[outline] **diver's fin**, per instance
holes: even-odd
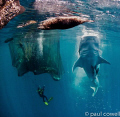
[[[81,67],[82,69],[82,58],[79,58],[76,63],[75,63],[73,67],[73,71],[74,71],[76,67]]]
[[[98,63],[99,64],[103,63],[110,64],[108,61],[100,57],[99,56]]]
[[[52,97],[47,101],[49,102],[54,98]]]
[[[44,105],[49,105],[48,102],[43,102],[46,104]]]
[[[94,92],[93,92],[92,96],[94,97],[98,90],[98,87],[91,87],[89,88],[93,89]]]

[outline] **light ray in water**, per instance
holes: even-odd
[[[39,33],[40,37],[36,40],[38,40],[39,46],[40,55],[43,56],[43,42],[44,38],[43,35],[43,31]]]

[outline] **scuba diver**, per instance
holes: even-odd
[[[43,100],[43,103],[44,101],[45,105],[49,105],[48,104],[53,98],[52,96],[48,101],[48,99],[44,94],[45,85],[41,88],[42,87],[38,87],[38,92],[41,98],[42,96]]]

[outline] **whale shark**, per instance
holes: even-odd
[[[94,92],[93,92],[92,96],[96,96],[95,95],[97,92],[100,85],[99,84],[98,74],[101,62],[102,63],[110,64],[107,60],[103,59],[100,55],[100,48],[99,50],[100,41],[97,36],[85,36],[81,38],[79,49],[79,53],[80,57],[76,62],[73,67],[73,71],[74,71],[76,67],[80,67],[83,68],[88,77],[91,81],[93,85],[92,87],[91,85],[91,90],[92,88]]]

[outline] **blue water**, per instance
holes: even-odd
[[[118,117],[119,115],[120,108],[120,91],[119,87],[120,83],[119,77],[120,69],[120,62],[119,64],[120,56],[120,32],[120,24],[119,20],[120,16],[120,0],[97,0],[99,1],[93,0],[77,1],[75,0],[71,1],[74,5],[74,7],[70,9],[79,12],[85,15],[84,17],[87,17],[95,21],[94,23],[86,23],[67,30],[56,30],[56,35],[50,38],[55,38],[58,36],[60,43],[60,53],[64,69],[64,73],[61,77],[61,81],[55,81],[50,75],[46,73],[38,75],[35,75],[31,72],[29,72],[20,77],[18,76],[17,69],[12,66],[12,61],[9,48],[9,44],[3,43],[7,39],[13,37],[18,34],[18,38],[30,29],[26,27],[23,29],[17,30],[16,27],[18,24],[18,22],[23,22],[32,19],[36,20],[41,21],[45,19],[44,14],[37,14],[30,3],[34,1],[30,0],[20,0],[21,4],[26,7],[26,12],[16,17],[7,24],[0,32],[0,117],[73,117],[98,116],[109,116],[112,112],[114,117],[116,112]],[[80,40],[81,36],[82,36],[88,32],[94,34],[96,33],[99,37],[101,42],[100,43],[101,56],[107,60],[111,63],[111,65],[101,64],[100,69],[99,75],[100,87],[96,95],[92,98],[92,89],[90,89],[90,83],[89,79],[82,68],[78,68],[72,73],[72,68],[75,62],[79,57],[79,52],[78,54]],[[53,97],[53,99],[47,107],[43,102],[42,99],[38,94],[37,89],[39,85],[41,86],[45,85],[45,94],[48,98]],[[51,36],[49,31],[47,31],[47,35]],[[36,29],[34,26],[34,32]],[[39,34],[42,31],[38,31]]]

